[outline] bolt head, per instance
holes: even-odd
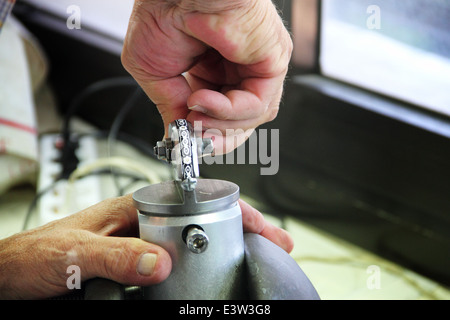
[[[208,237],[204,231],[197,228],[191,228],[193,229],[189,230],[186,238],[186,242],[187,246],[191,252],[196,253],[201,253],[205,251],[208,245],[209,241]]]

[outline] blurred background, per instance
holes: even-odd
[[[277,119],[260,128],[279,130],[279,171],[274,175],[260,175],[261,164],[203,164],[200,169],[202,176],[232,181],[240,185],[242,197],[261,210],[270,221],[287,229],[294,237],[296,245],[291,254],[309,277],[323,299],[448,299],[450,279],[450,2],[445,0],[275,0],[276,4],[293,38],[294,51],[281,108]],[[0,70],[6,75],[0,88],[0,190],[1,237],[68,214],[107,197],[135,190],[144,183],[171,178],[168,168],[154,159],[151,148],[162,137],[164,129],[156,108],[139,89],[121,65],[120,55],[133,1],[23,0],[17,2],[10,20],[0,35]],[[373,270],[380,270],[379,286],[371,286]],[[139,163],[141,172],[130,169],[135,162]],[[239,147],[249,151],[249,145]],[[114,162],[119,157],[126,162]]]

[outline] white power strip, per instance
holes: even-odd
[[[38,209],[39,215],[38,224],[42,225],[54,220],[62,218],[81,210],[98,202],[104,199],[104,195],[102,194],[101,177],[96,175],[87,176],[71,184],[66,180],[62,180],[56,181],[62,169],[62,165],[56,161],[60,156],[60,150],[57,146],[61,138],[59,134],[49,134],[41,137],[40,142],[40,171],[38,183],[38,191],[42,191],[48,188],[52,188],[42,195],[39,200]],[[98,150],[95,137],[83,136],[79,142],[79,147],[75,153],[80,161],[80,165],[98,158]]]
[[[59,134],[51,134],[40,137],[40,171],[38,183],[38,192],[45,191],[40,198],[38,204],[38,215],[37,224],[42,225],[54,220],[62,218],[91,206],[109,197],[117,196],[117,188],[111,175],[91,174],[78,179],[71,183],[67,180],[57,180],[62,170],[61,164],[55,160],[60,157],[60,150],[57,146],[61,138]],[[131,146],[117,141],[115,145],[115,150],[122,160],[120,167],[125,170],[143,176],[146,180],[133,183],[123,191],[128,193],[136,190],[151,183],[156,183],[172,179],[172,170],[164,163],[142,154]],[[111,156],[106,143],[92,136],[84,135],[79,139],[79,146],[76,152],[79,162],[78,168],[86,168],[102,160],[119,160]],[[130,182],[130,178],[120,178],[121,185],[126,185]],[[103,166],[103,168],[110,168],[115,164],[111,161],[111,166]]]

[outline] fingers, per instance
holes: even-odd
[[[82,250],[80,253],[80,268],[82,275],[88,278],[99,277],[113,280],[119,283],[130,285],[137,285],[144,286],[159,283],[167,278],[171,272],[172,264],[169,254],[165,250],[160,247],[136,238],[122,238],[97,236],[92,239],[90,246],[90,250]],[[86,272],[85,276],[82,272]]]
[[[77,245],[70,250],[75,253],[76,259],[70,263],[79,263],[80,269],[85,271],[84,276],[89,278],[96,277],[108,278],[120,283],[136,285],[148,285],[161,282],[169,276],[172,267],[172,263],[169,255],[165,250],[158,246],[136,238],[108,237],[108,235],[117,234],[132,229],[132,225],[137,223],[137,215],[133,205],[131,195],[130,195],[104,201],[72,217],[78,217],[79,223],[73,222],[71,226],[84,227],[86,231],[79,231],[74,238]],[[266,221],[260,212],[242,200],[238,200],[242,210],[244,231],[256,233],[270,240],[289,253],[293,248],[293,240],[285,230],[274,226]]]
[[[109,237],[97,234],[90,231],[72,228],[75,223],[66,224],[68,219],[64,218],[47,224],[41,227],[25,231],[0,241],[0,270],[9,277],[0,277],[0,298],[7,298],[38,299],[61,295],[68,292],[70,282],[76,281],[81,285],[82,281],[97,277],[114,280],[119,283],[132,285],[145,286],[161,282],[168,277],[172,267],[172,263],[169,254],[160,247],[136,238]],[[82,217],[76,214],[74,216]]]
[[[116,198],[107,199],[88,208],[78,213],[69,216],[59,221],[62,227],[74,229],[86,230],[99,235],[130,236],[137,236],[138,232],[138,220],[131,194]]]
[[[292,237],[290,236],[288,232],[271,224],[265,220],[262,214],[257,210],[242,200],[238,200],[242,211],[244,232],[254,233],[259,234],[264,237],[270,240],[283,249],[288,253],[292,251],[294,245]]]
[[[256,121],[249,122],[250,124],[266,122],[273,119],[274,115],[270,111],[270,107],[277,107],[281,99],[282,87],[283,80],[277,82],[277,79],[247,79],[242,82],[241,88],[230,90],[224,93],[206,89],[201,89],[194,92],[187,100],[187,105],[190,110],[202,113],[210,117],[220,120],[251,120],[255,119]]]
[[[143,90],[156,106],[164,123],[165,133],[167,136],[168,125],[175,120],[180,119],[185,119],[189,112],[189,110],[186,105],[186,101],[192,92],[190,87],[186,80],[182,75],[161,79],[143,79],[135,78]]]
[[[124,284],[139,285],[147,285],[161,282],[170,274],[172,263],[169,255],[163,248],[137,238],[138,234],[138,217],[137,212],[133,204],[132,194],[120,197],[105,200],[78,213],[59,220],[57,226],[61,232],[67,231],[65,244],[68,253],[64,263],[78,265],[81,271],[81,275],[84,279],[99,277],[110,279]]]
[[[264,237],[270,240],[286,251],[288,253],[289,253],[293,250],[294,244],[292,237],[290,236],[288,232],[269,223],[269,222],[265,221],[265,225],[264,228],[259,234]]]
[[[135,6],[123,50],[122,59],[125,67],[133,76],[156,105],[161,114],[166,130],[170,122],[180,118],[203,119],[205,127],[216,128],[224,132],[229,128],[247,130],[274,119],[277,113],[292,48],[292,42],[272,2],[268,0],[259,2],[239,1],[240,5],[225,8],[219,11],[211,10],[212,4],[208,4],[207,8],[197,7],[202,2],[182,2],[176,7],[153,4]],[[191,6],[183,6],[187,3]]]
[[[215,91],[202,89],[193,93],[189,98],[187,104],[190,110],[203,113],[213,118],[225,120],[231,120],[250,119],[258,117],[265,111],[266,107],[262,103],[259,97],[252,93],[247,91],[237,90],[233,90],[229,91],[225,94]]]
[[[286,68],[274,74],[259,74],[260,70],[269,69],[264,64],[270,64],[271,59],[267,58],[262,62],[255,65],[248,66],[237,64],[232,64],[222,58],[214,64],[202,60],[192,69],[188,73],[187,80],[190,86],[193,90],[187,101],[187,105],[190,110],[203,113],[210,117],[221,120],[241,120],[258,119],[253,124],[259,124],[273,119],[276,114],[271,113],[272,109],[277,108],[281,100],[284,81],[287,70]]]

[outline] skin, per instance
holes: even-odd
[[[159,246],[138,239],[138,221],[131,194],[123,197],[106,200],[75,214],[34,229],[16,234],[0,241],[0,299],[39,299],[61,295],[69,292],[66,282],[70,275],[66,269],[71,265],[79,265],[82,281],[96,277],[107,278],[123,284],[145,286],[161,282],[170,274],[172,263],[169,254]],[[257,210],[240,200],[243,216],[244,232],[251,232],[261,234],[289,252],[293,249],[292,239],[287,232],[268,223]],[[139,261],[144,253],[152,253],[156,255],[156,263],[151,274],[141,275],[138,269]]]
[[[122,56],[123,65],[136,80],[158,108],[166,128],[173,120],[183,118],[193,123],[200,120],[203,130],[212,128],[216,154],[229,152],[245,141],[256,127],[275,118],[277,114],[292,50],[292,42],[271,0],[136,0],[130,20]],[[130,195],[107,200],[68,217],[28,231],[22,232],[0,241],[0,299],[38,299],[61,295],[67,292],[67,266],[74,265],[80,266],[82,281],[96,277],[107,278],[124,284],[146,286],[163,281],[170,274],[172,263],[169,254],[160,247],[137,238],[138,228],[137,216]],[[261,234],[288,252],[293,249],[293,241],[287,232],[268,223],[258,211],[241,200],[244,231]],[[156,260],[154,266],[143,274],[139,263],[144,255],[150,253]]]
[[[203,129],[215,129],[209,136],[213,136],[216,154],[227,153],[243,143],[257,126],[274,119],[277,115],[283,90],[283,85],[292,52],[292,41],[271,0],[215,0],[210,1],[192,0],[163,1],[153,0],[137,0],[130,19],[128,33],[125,39],[122,60],[124,66],[140,85],[157,107],[167,128],[169,123],[177,119],[184,118],[191,122],[200,121]]]

